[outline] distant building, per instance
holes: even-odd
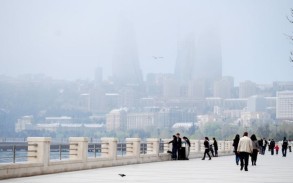
[[[33,123],[34,119],[33,116],[25,116],[21,117],[20,119],[18,119],[16,124],[15,125],[15,132],[19,132],[27,130],[33,130],[34,128]]]
[[[121,86],[129,84],[134,85],[141,85],[143,81],[142,74],[142,70],[141,72],[140,66],[137,48],[135,34],[132,24],[121,16],[121,21],[118,27],[115,47],[113,55],[112,66],[112,73],[114,84],[118,86]]]
[[[176,79],[175,80],[174,76],[167,76],[169,77],[165,77],[163,81],[163,97],[167,99],[178,98],[180,95],[180,85]]]
[[[223,78],[219,80],[214,82],[214,92],[213,96],[215,97],[219,97],[224,99],[229,98],[233,98],[234,81],[234,79],[233,77],[225,76],[226,77],[221,77]]]
[[[243,127],[248,127],[252,125],[254,125],[254,123],[256,123],[260,121],[265,121],[270,119],[270,115],[268,113],[262,112],[254,112],[242,111],[241,114],[241,118],[240,122],[242,123]]]
[[[127,110],[125,109],[115,109],[111,111],[111,112],[106,115],[106,127],[107,131],[118,130],[126,130],[127,116]]]
[[[127,128],[128,130],[133,129],[137,129],[144,130],[148,128],[155,127],[157,127],[156,121],[157,123],[156,117],[157,119],[157,113],[152,112],[150,113],[146,112],[144,113],[129,113],[127,116]]]
[[[180,122],[182,123],[178,122],[180,123],[175,123],[172,127],[172,129],[182,129],[187,130],[193,127],[194,125],[194,123],[192,122]]]
[[[195,41],[193,36],[191,35],[184,39],[180,39],[178,42],[178,47],[175,69],[175,75],[176,79],[180,82],[178,83],[181,84],[189,81],[192,80],[193,76],[194,65],[196,60],[195,59],[196,50],[195,47]]]
[[[207,95],[206,96],[207,92],[207,85],[205,81],[203,80],[197,79],[199,80],[193,80],[188,83],[188,98],[193,99],[204,99]]]
[[[276,111],[276,118],[282,120],[293,120],[293,90],[289,91],[283,91],[277,92],[277,96]]]
[[[265,112],[267,106],[266,104],[266,100],[265,98],[261,96],[255,96],[257,95],[253,96],[252,96],[248,98],[247,105],[247,111],[252,112]]]
[[[94,82],[96,86],[101,86],[101,85],[103,81],[103,69],[100,67],[98,67],[95,69]]]
[[[236,98],[238,99],[224,99],[223,101],[223,105],[224,109],[229,110],[236,110],[241,109],[241,110],[247,107],[247,99],[245,98],[238,98],[240,99]]]
[[[239,98],[247,98],[254,95],[257,95],[257,86],[254,82],[248,81],[243,81],[245,82],[240,82],[239,87]]]
[[[73,121],[72,122],[72,117],[64,116],[60,116],[62,117],[46,117],[45,119],[45,123],[49,123],[47,124],[52,123],[50,124],[57,123],[64,124],[68,123],[72,123]]]

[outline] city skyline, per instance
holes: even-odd
[[[289,81],[293,79],[293,67],[289,60],[290,52],[292,45],[285,35],[292,33],[292,26],[285,17],[290,14],[290,7],[293,7],[293,2],[288,0],[280,1],[275,0],[255,2],[251,0],[243,2],[226,0],[220,1],[187,1],[183,2],[177,1],[141,1],[137,2],[131,0],[122,2],[116,1],[101,1],[97,2],[87,1],[82,2],[76,1],[53,1],[47,2],[29,1],[16,3],[4,0],[0,2],[0,60],[1,64],[0,75],[16,76],[28,73],[36,74],[42,73],[53,78],[70,80],[83,79],[93,79],[96,67],[103,67],[104,78],[111,76],[113,54],[116,45],[115,36],[121,21],[121,17],[125,17],[133,26],[134,38],[136,42],[137,55],[144,78],[147,73],[174,73],[175,65],[178,54],[178,42],[187,35],[194,34],[196,39],[210,27],[218,28],[221,41],[222,64],[222,76],[234,76],[236,86],[240,81],[250,80],[254,82],[266,84],[275,81]]]

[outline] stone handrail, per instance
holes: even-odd
[[[141,138],[126,138],[126,156],[117,156],[117,138],[101,138],[101,156],[88,158],[88,138],[84,137],[69,137],[69,159],[63,160],[50,160],[50,151],[51,137],[27,137],[28,147],[28,157],[27,162],[17,163],[10,163],[0,164],[0,180],[3,179],[37,175],[55,173],[89,169],[113,166],[154,162],[171,160],[171,156],[167,151],[172,149],[172,144],[167,143],[172,139],[162,139],[164,151],[160,154],[160,143],[159,139],[153,138],[146,139],[146,153],[141,154]],[[202,156],[204,151],[203,140],[191,140],[190,154],[188,158],[197,158]],[[226,154],[230,155],[233,153],[232,142],[230,141],[218,141],[219,150],[218,151],[220,156]]]

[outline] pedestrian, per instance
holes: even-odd
[[[210,151],[212,156],[215,157],[213,146],[213,144],[210,144]]]
[[[270,146],[271,139],[269,139],[268,142],[268,151],[271,151]]]
[[[213,142],[214,140],[213,144],[215,152],[215,157],[218,157],[218,145],[216,140],[214,136],[213,138]]]
[[[240,161],[239,153],[237,151],[238,145],[240,138],[239,134],[236,134],[235,139],[234,137],[233,143],[234,151],[232,151],[236,154],[235,155],[236,164],[239,165],[239,159]]]
[[[268,142],[264,137],[263,139],[263,143],[262,154],[265,155],[266,148],[268,144]]]
[[[240,155],[241,166],[240,170],[242,171],[244,167],[245,171],[248,171],[248,168],[249,156],[253,151],[252,141],[248,136],[248,132],[244,132],[243,137],[240,138],[238,146],[237,151]]]
[[[271,139],[270,143],[269,144],[269,148],[271,152],[271,155],[274,155],[274,151],[275,143],[274,139]]]
[[[169,144],[172,143],[172,154],[171,158],[174,160],[178,159],[177,158],[177,139],[176,135],[173,135],[173,140],[169,141]]]
[[[258,140],[259,150],[259,154],[263,154],[263,139],[259,139],[261,140]]]
[[[251,134],[251,136],[253,151],[251,155],[251,158],[252,166],[256,166],[257,157],[259,149],[259,146],[258,141],[254,133],[252,136]]]
[[[188,156],[189,158],[191,144],[189,139],[185,136],[183,138],[187,145],[186,148],[186,158],[184,159],[188,160]]]
[[[282,153],[283,157],[286,157],[288,144],[288,141],[285,136],[282,143]]]
[[[206,155],[208,155],[209,156],[209,160],[211,160],[211,157],[209,153],[210,148],[209,141],[208,137],[205,137],[204,144],[205,149],[203,158],[201,159],[204,160],[205,160]]]
[[[278,144],[276,144],[274,150],[275,148],[276,154],[277,156],[278,154],[279,148]]]
[[[291,148],[292,144],[292,142],[290,138],[288,145],[289,151],[290,152],[292,152]]]
[[[180,133],[176,133],[177,141],[177,153],[176,151],[177,155],[177,159],[182,159],[180,152],[182,145],[182,139],[181,141]]]

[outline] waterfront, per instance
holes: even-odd
[[[292,171],[293,167],[293,157],[292,153],[288,153],[288,156],[285,158],[280,155],[271,156],[268,152],[266,155],[259,155],[258,157],[257,166],[249,166],[249,172],[239,171],[240,167],[235,164],[235,156],[227,156],[214,158],[210,161],[202,161],[201,158],[193,159],[186,161],[170,161],[150,163],[122,166],[102,168],[87,170],[45,175],[10,179],[0,181],[2,183],[49,183],[53,182],[58,183],[98,183],[96,182],[111,183],[123,182],[132,183],[147,183],[151,182],[160,183],[176,183],[180,182],[189,183],[199,182],[204,183],[230,183],[234,182],[243,183],[258,183],[265,182],[292,183],[293,181]],[[125,174],[125,177],[119,177],[121,173]]]

